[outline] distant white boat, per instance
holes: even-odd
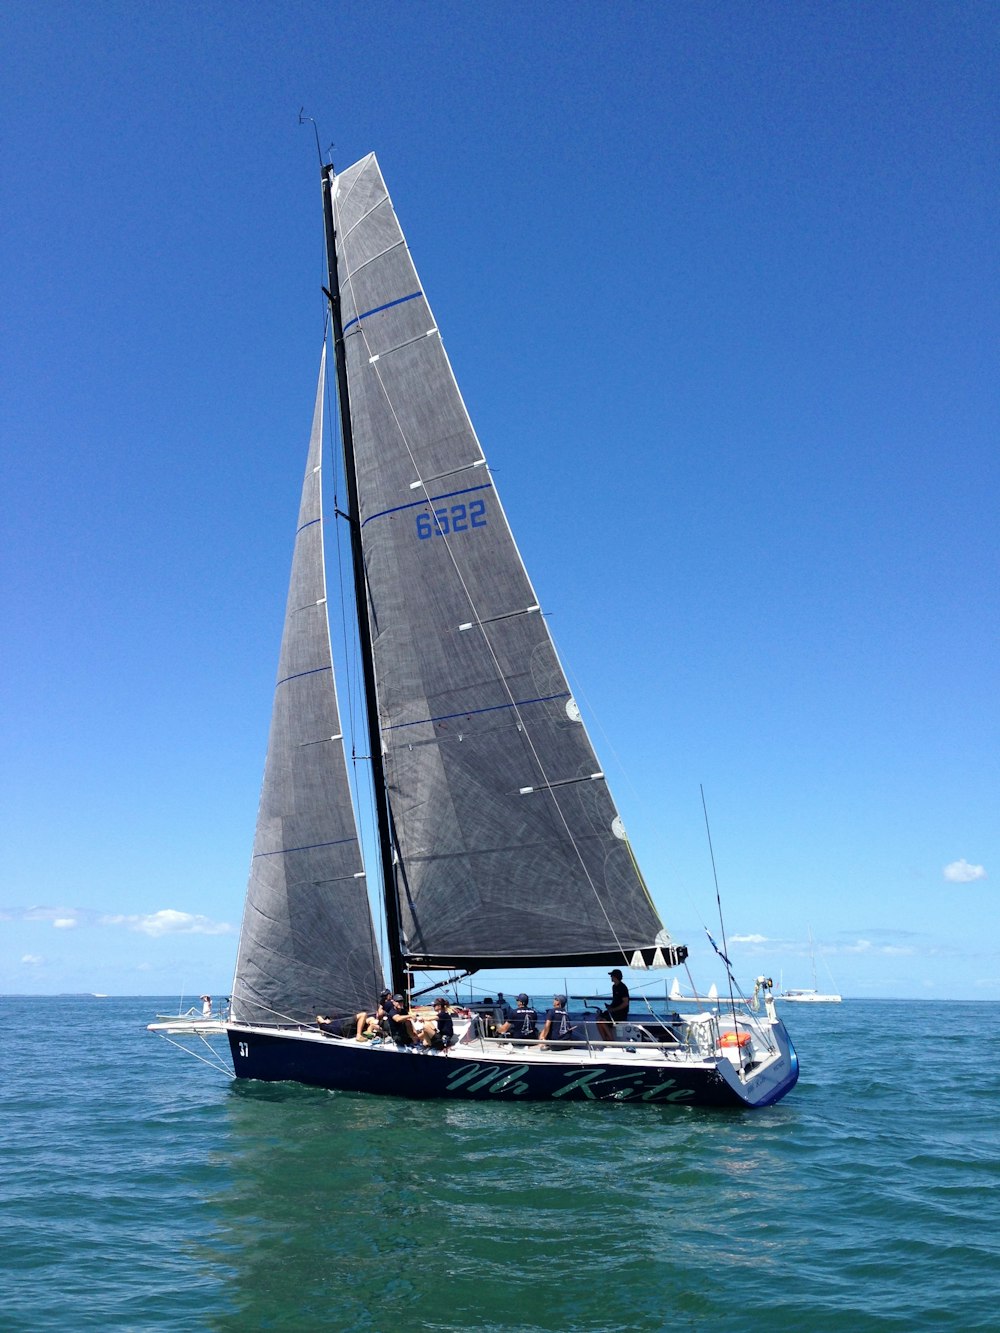
[[[781,1001],[807,1003],[842,1003],[842,996],[837,993],[821,993],[818,989],[815,960],[814,943],[810,927],[809,938],[812,976],[814,985],[810,988],[796,988],[780,989],[775,998]]]
[[[812,988],[791,988],[777,994],[776,999],[781,1001],[811,1003],[838,1003],[842,1001],[842,995],[831,993],[821,993]]]
[[[692,993],[691,995],[684,995],[681,990],[679,980],[675,977],[669,990],[668,997],[671,1002],[682,1002],[704,1004],[718,1004],[720,999],[717,985],[713,982],[705,994]]]

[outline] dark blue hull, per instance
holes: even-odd
[[[301,1035],[230,1027],[229,1038],[236,1077],[267,1081],[292,1081],[325,1089],[369,1093],[418,1099],[447,1098],[467,1100],[566,1101],[610,1100],[643,1103],[724,1106],[768,1105],[782,1097],[797,1080],[797,1063],[792,1052],[786,1076],[754,1098],[743,1095],[715,1065],[657,1061],[605,1062],[595,1055],[570,1062],[496,1057],[480,1053],[442,1055],[362,1047],[350,1041],[309,1039]]]

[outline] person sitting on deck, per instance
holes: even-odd
[[[316,1025],[324,1035],[345,1038],[355,1037],[359,1040],[366,1040],[380,1031],[378,1021],[364,1010],[350,1016],[340,1017],[333,1015],[316,1014]]]
[[[566,1011],[567,996],[563,995],[554,995],[553,1000],[553,1006],[547,1011],[544,1025],[540,1034],[540,1046],[549,1040],[556,1042],[563,1042],[572,1040],[573,1028],[569,1021],[569,1017]]]
[[[389,990],[383,990],[380,994],[378,1007],[375,1015],[370,1014],[367,1010],[357,1012],[350,1016],[327,1015],[317,1014],[316,1020],[317,1025],[326,1036],[354,1037],[358,1040],[368,1040],[380,1031],[379,1016],[382,1012],[381,1006],[390,995]]]
[[[364,1027],[369,1019],[374,1022],[378,1030],[385,1036],[389,1036],[388,1020],[385,1007],[391,998],[391,991],[384,989],[379,993],[378,1000],[373,1014],[363,1010],[358,1016],[359,1021],[357,1035],[360,1037]]]
[[[397,994],[384,1001],[382,1008],[388,1024],[388,1031],[392,1040],[399,1046],[411,1046],[415,1044],[415,1034],[413,1022],[408,1013],[408,1006],[402,995]]]
[[[439,997],[433,1002],[434,1020],[425,1020],[422,1037],[423,1045],[431,1049],[446,1051],[455,1042],[453,1018],[449,1011],[449,1001],[443,997]]]
[[[536,1040],[538,1036],[536,1010],[531,1006],[529,996],[524,993],[519,993],[516,998],[517,1007],[507,1020],[499,1025],[496,1030],[498,1035],[507,1035],[518,1040]]]
[[[356,1023],[354,1035],[358,1041],[367,1040],[382,1031],[387,1036],[389,1032],[382,1026],[384,1015],[383,1005],[391,996],[391,992],[387,989],[383,989],[379,994],[378,1002],[374,1014],[367,1011],[359,1011],[355,1016]],[[349,1032],[343,1035],[351,1035]]]
[[[605,1041],[614,1041],[615,1024],[626,1021],[629,1013],[630,993],[623,981],[621,970],[616,968],[609,973],[612,983],[612,996],[609,1004],[598,1017],[597,1026],[601,1039]]]

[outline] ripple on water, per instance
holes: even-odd
[[[933,1013],[919,1006],[846,1003],[824,1013],[788,1015],[804,1066],[800,1084],[786,1102],[757,1114],[610,1105],[428,1104],[227,1082],[144,1033],[149,1001],[1,1001],[5,1077],[0,1087],[0,1159],[5,1185],[0,1224],[7,1272],[3,1325],[12,1329],[242,1329],[246,1328],[580,1330],[828,1330],[990,1328],[1000,1299],[998,1088],[983,1076],[980,1033],[997,1006],[956,1006]],[[873,1036],[877,1052],[857,1058],[858,1040]]]

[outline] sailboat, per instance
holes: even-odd
[[[406,1097],[513,1101],[553,1099],[766,1106],[786,1095],[799,1075],[795,1052],[767,988],[758,1013],[667,1015],[648,1009],[602,1033],[593,1011],[574,1012],[545,1045],[499,1030],[472,1007],[456,1009],[451,1047],[355,1039],[353,1018],[374,1011],[386,982],[419,1022],[422,998],[482,969],[677,968],[688,952],[662,927],[511,532],[374,154],[341,172],[322,167],[329,312],[347,500],[357,625],[367,719],[365,733],[377,828],[377,876],[371,892],[352,797],[330,647],[321,492],[326,344],[323,355],[299,512],[263,784],[226,1034],[236,1077]],[[370,897],[382,899],[388,971],[385,977]],[[433,978],[421,996],[414,974]]]
[[[842,1003],[842,996],[838,993],[821,993],[818,988],[813,935],[810,927],[808,931],[813,985],[811,988],[781,988],[776,998],[782,1001],[804,1003]]]
[[[720,997],[717,984],[713,981],[705,993],[701,994],[696,990],[686,996],[682,991],[679,979],[675,977],[672,982],[669,992],[668,997],[672,1004],[681,1003],[694,1003],[702,1005],[708,1004],[713,1006],[720,1004]]]

